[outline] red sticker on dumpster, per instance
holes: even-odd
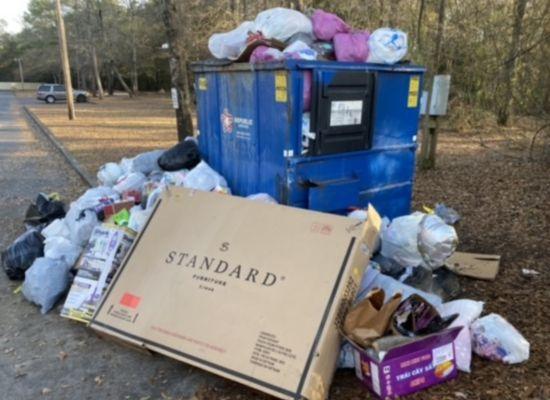
[[[137,308],[141,300],[141,298],[130,293],[126,292],[127,293],[124,293],[120,301],[120,304],[127,307],[135,309],[136,308]]]

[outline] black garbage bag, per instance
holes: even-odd
[[[16,239],[1,255],[1,259],[3,267],[8,277],[13,280],[24,280],[25,272],[33,263],[35,259],[44,255],[44,239],[38,230],[34,229],[30,229]]]
[[[43,224],[48,224],[58,218],[63,218],[65,215],[65,206],[63,202],[47,195],[41,192],[34,203],[29,206],[26,213],[24,222],[30,225],[35,226]]]
[[[197,143],[193,140],[184,140],[164,152],[158,159],[158,164],[164,171],[175,171],[183,169],[192,169],[201,161],[201,157]]]

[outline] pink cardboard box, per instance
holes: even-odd
[[[383,399],[391,399],[409,394],[452,379],[457,376],[457,369],[453,342],[462,327],[455,327],[427,336],[406,344],[394,347],[386,352],[382,360],[378,360],[352,343],[354,351],[356,373],[359,379],[373,392]]]

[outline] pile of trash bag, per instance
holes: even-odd
[[[354,29],[339,17],[334,14],[318,9],[307,15],[292,9],[277,7],[261,11],[253,21],[245,21],[231,31],[213,34],[208,40],[208,47],[212,55],[219,59],[227,59],[239,62],[261,63],[279,61],[287,59],[318,60],[334,60],[342,62],[365,62],[387,64],[394,64],[404,59],[407,53],[407,34],[400,30],[382,27],[371,32],[364,29]]]

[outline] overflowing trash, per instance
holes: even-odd
[[[281,61],[287,59],[318,60],[335,60],[341,62],[365,62],[385,64],[394,64],[404,59],[407,53],[407,34],[399,30],[387,28],[376,29],[372,34],[363,29],[354,29],[338,16],[317,8],[309,16],[295,10],[278,7],[259,12],[254,21],[246,21],[233,30],[223,33],[216,33],[209,38],[208,47],[212,55],[217,58],[243,62],[258,63]]]

